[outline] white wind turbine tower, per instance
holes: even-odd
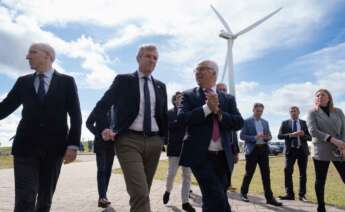
[[[225,62],[223,70],[221,81],[222,83],[224,80],[225,75],[227,68],[228,70],[229,83],[228,85],[229,89],[229,93],[235,96],[235,84],[234,75],[233,60],[233,56],[232,49],[234,40],[239,36],[251,30],[259,25],[280,11],[283,8],[280,8],[274,11],[263,18],[259,20],[235,34],[232,32],[228,24],[225,20],[215,8],[211,5],[212,10],[213,10],[225,28],[225,30],[221,30],[219,37],[223,38],[227,40],[227,50]]]

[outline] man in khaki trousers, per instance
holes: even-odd
[[[124,174],[127,190],[130,196],[130,200],[131,212],[151,212],[149,197],[150,188],[152,183],[153,177],[157,167],[163,143],[163,139],[167,136],[167,97],[165,84],[152,77],[152,73],[158,60],[158,51],[156,46],[152,45],[144,45],[139,48],[137,56],[138,70],[130,74],[121,74],[116,77],[112,85],[97,104],[95,110],[97,127],[101,133],[104,140],[115,140],[115,145],[119,161]],[[112,105],[114,105],[115,111],[115,129],[109,129],[106,120],[106,113]]]

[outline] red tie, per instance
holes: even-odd
[[[218,140],[220,137],[220,132],[218,120],[216,116],[213,116],[213,126],[212,135],[212,139],[214,142],[218,141]]]
[[[213,123],[212,134],[212,138],[213,142],[219,141],[218,140],[220,137],[220,131],[218,119],[216,115],[212,115],[213,117]],[[214,92],[211,89],[207,89],[206,88],[205,93]]]

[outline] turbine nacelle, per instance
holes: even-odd
[[[221,30],[219,36],[219,37],[223,38],[227,40],[231,39],[233,40],[237,37],[233,35],[234,34],[229,33],[224,30]]]

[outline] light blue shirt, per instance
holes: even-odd
[[[254,116],[254,121],[257,134],[263,134],[263,126],[261,120],[262,119],[256,119]],[[267,144],[262,140],[256,140],[256,144]]]
[[[49,88],[51,80],[52,80],[53,75],[54,71],[53,69],[49,69],[49,70],[43,73],[44,77],[43,79],[44,81],[44,86],[45,94],[46,94]],[[38,92],[39,82],[39,77],[37,71],[36,74],[34,81],[34,85],[36,93]]]
[[[297,126],[297,131],[300,131],[301,129],[301,127],[299,119],[295,120],[298,121],[296,122]],[[297,138],[298,142],[298,146],[295,148],[299,148],[301,145],[301,141],[299,135]],[[291,129],[293,129],[293,125],[294,121],[292,118],[291,120]],[[295,147],[293,145],[292,143],[292,147]]]

